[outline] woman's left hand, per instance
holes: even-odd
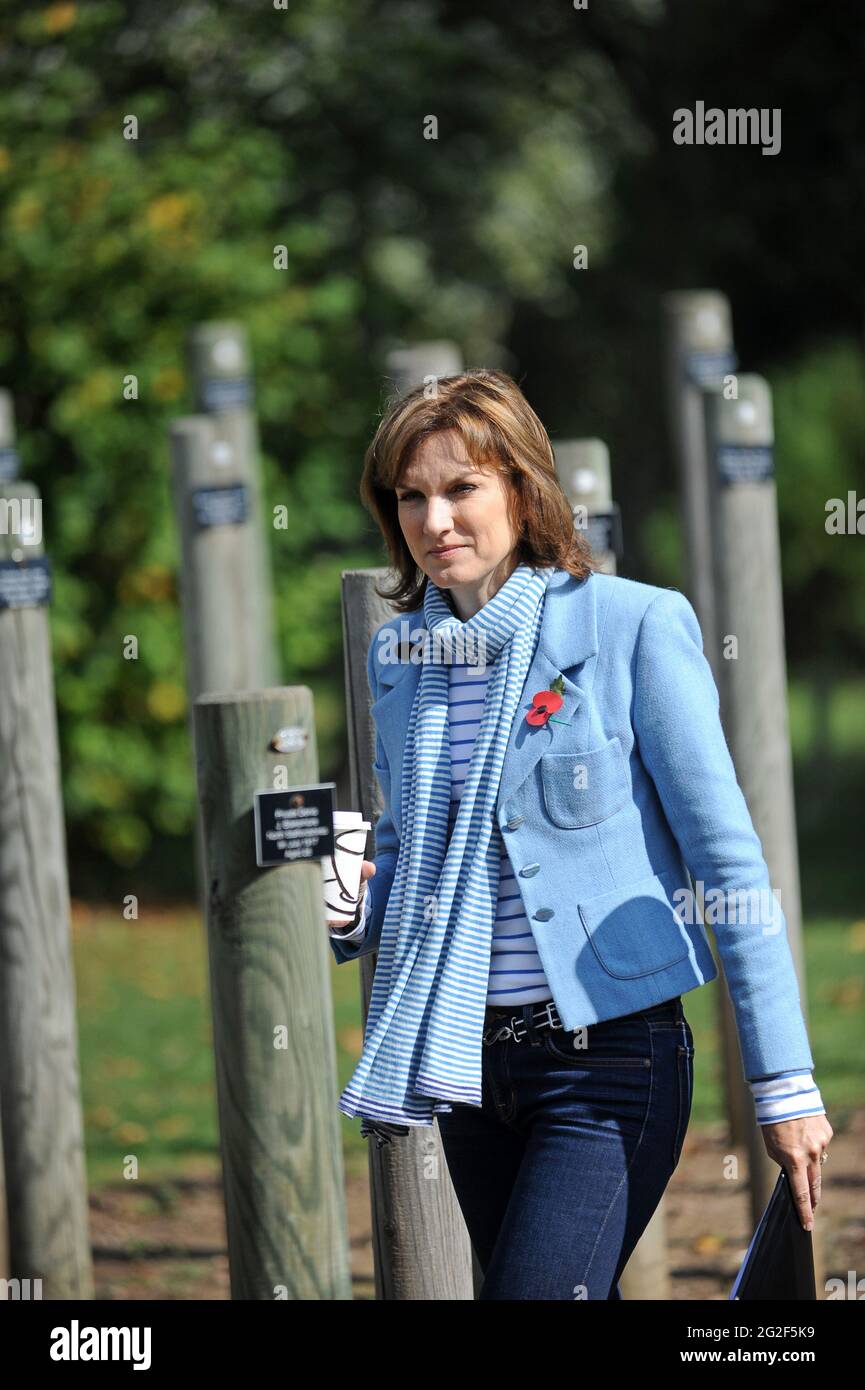
[[[834,1133],[825,1113],[761,1126],[765,1145],[769,1156],[787,1172],[801,1222],[805,1230],[813,1229],[814,1211],[820,1200],[822,1167],[819,1156],[826,1150]]]

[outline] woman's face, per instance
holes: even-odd
[[[410,553],[421,570],[440,588],[450,590],[458,613],[465,622],[499,589],[519,563],[515,553],[518,540],[507,513],[508,480],[495,473],[477,469],[467,455],[460,435],[455,430],[440,431],[420,442],[396,489],[398,519]],[[434,551],[455,546],[449,553],[438,555]]]

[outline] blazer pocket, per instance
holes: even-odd
[[[578,828],[593,825],[611,816],[628,802],[631,792],[625,759],[619,738],[615,737],[599,748],[578,753],[551,752],[541,755],[543,795],[547,812],[554,823],[562,828]]]
[[[619,979],[632,979],[669,968],[685,958],[689,954],[690,942],[673,904],[672,895],[680,885],[681,874],[676,868],[670,868],[658,874],[624,885],[580,903],[579,911],[583,926],[597,958],[607,973]]]

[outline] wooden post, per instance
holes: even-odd
[[[668,415],[680,485],[680,499],[689,589],[703,636],[704,650],[717,685],[722,664],[719,647],[714,582],[714,550],[717,543],[716,519],[712,511],[703,390],[720,384],[736,365],[729,300],[717,291],[682,291],[663,297]],[[721,1056],[721,1077],[732,1145],[744,1145],[753,1111],[752,1097],[742,1078],[735,1017],[725,983],[717,992],[717,1023]],[[722,980],[724,974],[711,929],[706,933]]]
[[[173,504],[179,533],[181,598],[193,748],[195,731],[190,709],[195,698],[206,690],[235,691],[266,688],[272,661],[262,615],[267,608],[259,582],[256,555],[263,543],[252,514],[253,479],[249,452],[234,449],[221,436],[214,416],[195,416],[178,419],[170,428]],[[203,910],[206,897],[203,875],[203,844],[200,820],[195,843],[199,899]]]
[[[386,356],[386,376],[390,381],[395,394],[401,395],[431,379],[461,373],[463,369],[463,359],[459,348],[455,343],[445,340],[425,342],[406,347],[392,349]]]
[[[368,1140],[376,1293],[377,1300],[472,1300],[483,1278],[451,1183],[437,1122],[431,1127],[410,1127],[410,1133],[379,1149],[374,1140]],[[385,568],[343,572],[343,620],[352,805],[374,824],[381,809],[380,791],[372,770],[375,759],[375,725],[370,713],[371,697],[366,672],[366,655],[376,629],[395,613],[374,591],[394,576]],[[365,1028],[374,974],[375,953],[359,958],[363,1022]]]
[[[706,391],[705,405],[712,506],[717,531],[715,588],[721,647],[732,635],[737,641],[736,659],[722,660],[719,686],[737,775],[763,849],[773,889],[777,891],[785,920],[807,1025],[807,1005],[792,761],[787,714],[787,690],[780,552],[774,467],[774,438],[771,393],[765,379],[752,373],[737,376],[737,398],[718,391]],[[778,1165],[767,1155],[751,1101],[747,1137],[752,1222],[756,1225],[778,1178]],[[818,1211],[814,1232],[815,1262],[821,1229]],[[736,1074],[742,1075],[741,1059]]]
[[[280,677],[274,634],[271,550],[272,520],[265,517],[257,424],[253,406],[253,380],[246,330],[239,322],[202,323],[190,334],[188,349],[198,408],[210,417],[227,467],[243,478],[248,497],[249,525],[252,543],[243,554],[249,570],[245,586],[255,597],[255,629],[257,678],[249,688],[271,687]],[[228,689],[233,686],[206,687]]]
[[[619,507],[613,502],[609,450],[605,443],[597,439],[558,442],[554,450],[558,476],[572,507],[577,528],[584,529],[591,546],[598,570],[614,575],[623,550]],[[671,1296],[665,1213],[665,1201],[663,1197],[634,1249],[618,1282],[622,1298],[629,1300],[669,1300]]]
[[[612,499],[609,451],[606,444],[598,439],[560,441],[554,448],[557,474],[571,505],[576,529],[583,531],[591,546],[596,567],[601,572],[616,574],[617,560],[622,558],[622,535],[620,509]]]
[[[19,476],[19,461],[15,443],[14,403],[11,393],[5,389],[0,389],[0,489]],[[0,1278],[7,1278],[9,1274],[8,1253],[8,1235],[5,1182],[2,1145],[2,1123],[0,1123]],[[2,1101],[0,1101],[0,1120],[2,1120]]]
[[[703,387],[719,382],[735,365],[730,307],[726,296],[714,291],[682,291],[663,296],[665,357],[668,416],[679,477],[687,577],[706,644],[706,655],[716,675],[718,662],[713,638],[716,630],[715,605],[712,577],[713,519],[711,515],[702,394]]]
[[[2,487],[0,525],[0,1105],[7,1195],[9,1275],[16,1280],[42,1279],[42,1298],[88,1300],[93,1294],[76,1025],[75,986],[71,955],[69,898],[54,689],[48,621],[48,578],[41,537],[41,501],[36,487],[25,481],[7,481]]]
[[[311,690],[297,686],[247,692],[206,692],[194,702],[198,785],[205,839],[208,885],[207,926],[220,1136],[233,1299],[349,1300],[351,1295],[344,1180],[337,1094],[336,1056],[320,859],[261,869],[256,864],[253,813],[253,792],[278,785],[310,785],[319,781]],[[298,751],[279,753],[271,745],[276,733],[288,726],[300,731]]]
[[[20,462],[16,446],[15,435],[14,403],[11,393],[5,389],[0,389],[0,486],[17,478],[20,471]]]

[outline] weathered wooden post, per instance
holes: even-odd
[[[780,552],[774,467],[774,439],[771,392],[764,379],[754,374],[739,374],[734,393],[706,390],[704,401],[712,507],[718,523],[714,560],[720,647],[735,636],[737,658],[721,661],[719,691],[727,718],[732,757],[785,917],[806,1022],[807,1007],[792,759],[789,736]],[[776,1182],[777,1166],[767,1155],[751,1105],[746,1132],[752,1221],[756,1224]],[[822,1286],[825,1263],[823,1228],[818,1220],[812,1236],[817,1286]]]
[[[732,757],[787,924],[788,938],[797,973],[803,1013],[808,1020],[792,761],[789,733],[780,550],[774,468],[774,437],[771,394],[765,379],[752,373],[736,377],[736,395],[707,390],[705,404],[712,510],[717,534],[715,588],[721,650],[731,646],[731,657],[720,662],[719,688]],[[751,1103],[747,1135],[751,1213],[755,1226],[776,1183],[779,1166],[767,1155]],[[822,1233],[819,1218],[813,1231],[815,1260]]]
[[[614,574],[618,560],[622,558],[622,530],[620,509],[612,499],[609,451],[607,445],[599,439],[563,440],[554,446],[557,474],[571,505],[576,529],[581,530],[591,546],[596,567],[602,572]]]
[[[20,463],[16,445],[14,405],[11,393],[5,389],[0,389],[0,486],[19,477]]]
[[[721,386],[736,365],[729,300],[717,291],[683,291],[666,295],[663,300],[668,415],[678,473],[689,591],[701,627],[705,653],[717,684],[722,663],[718,634],[714,580],[714,551],[718,542],[716,520],[712,508],[703,391]],[[720,984],[716,1018],[721,1046],[723,1084],[731,1143],[744,1145],[753,1114],[753,1101],[742,1074],[735,1019],[712,929],[707,934],[719,971]]]
[[[270,868],[258,868],[254,832],[253,797],[256,790],[316,785],[318,765],[310,689],[299,686],[247,692],[204,693],[194,704],[198,784],[204,830],[208,886],[207,917],[211,1000],[232,1299],[346,1300],[352,1298],[336,1073],[336,1057],[320,858],[304,859]]]
[[[463,353],[457,344],[449,340],[429,340],[408,346],[394,347],[386,355],[386,379],[390,384],[392,394],[401,396],[423,383],[432,392],[438,378],[461,373],[464,369]],[[417,1297],[412,1291],[412,1271],[392,1268],[394,1255],[398,1258],[398,1244],[393,1244],[389,1252],[382,1242],[380,1256],[376,1257],[377,1281],[380,1298]],[[444,1210],[439,1216],[450,1222],[455,1210],[458,1223],[464,1224],[452,1190],[436,1125],[434,1129],[438,1157],[430,1161],[444,1167],[444,1181],[450,1195],[445,1199]],[[383,1166],[375,1164],[371,1154],[371,1181],[373,1194],[379,1185],[381,1210],[387,1210],[388,1193],[382,1184]],[[483,1281],[483,1272],[470,1241],[474,1297],[478,1297]],[[365,1018],[372,977],[370,965],[362,966],[363,1009]],[[458,1260],[455,1275],[457,1287],[462,1288],[462,1271]],[[470,1296],[462,1293],[419,1295],[459,1298]],[[384,611],[378,618],[379,623],[392,614]],[[439,1280],[439,1271],[432,1271],[433,1281]],[[379,1285],[378,1269],[382,1271]]]
[[[688,579],[694,605],[706,643],[706,656],[716,673],[718,660],[714,643],[716,627],[712,566],[714,520],[710,510],[710,491],[702,394],[704,388],[719,384],[735,367],[731,311],[727,297],[716,291],[679,291],[663,296],[665,368],[668,419],[679,476],[681,509]]]
[[[591,545],[597,568],[606,573],[615,574],[623,552],[620,508],[613,502],[609,450],[605,443],[597,439],[558,442],[554,449],[558,477],[572,507],[577,529],[582,530]],[[667,1300],[671,1298],[664,1198],[662,1198],[643,1234],[634,1249],[618,1282],[623,1298],[630,1300]]]
[[[0,1130],[3,1140],[7,1202],[9,1276],[19,1281],[42,1279],[42,1297],[53,1299],[90,1299],[93,1295],[76,1028],[75,985],[71,956],[69,900],[56,716],[47,605],[50,597],[50,570],[42,545],[42,506],[37,489],[26,481],[10,480],[0,485]]]
[[[257,677],[248,688],[270,687],[280,678],[274,633],[271,551],[272,519],[265,517],[257,423],[253,405],[253,376],[246,331],[241,322],[204,322],[189,335],[188,352],[196,394],[197,408],[211,418],[224,467],[243,480],[248,521],[252,542],[244,551],[248,577],[243,585],[255,600],[254,640],[257,648],[255,662]],[[227,689],[235,687],[222,685],[205,687]]]
[[[11,393],[5,389],[0,389],[0,488],[19,476],[19,464],[15,436],[14,404]],[[2,1131],[2,1102],[0,1102],[0,1278],[7,1278],[9,1273],[8,1254],[8,1233],[6,1207],[5,1177],[3,1160]]]
[[[471,1300],[483,1280],[451,1182],[437,1123],[430,1127],[411,1127],[409,1134],[379,1149],[373,1139],[368,1142],[376,1295],[379,1300]],[[343,620],[352,805],[374,824],[381,809],[380,791],[372,769],[375,758],[375,725],[370,713],[371,697],[366,672],[366,658],[375,630],[394,613],[374,591],[394,576],[385,568],[343,572]],[[374,974],[375,953],[359,958],[363,1021],[365,1027]]]
[[[192,736],[194,748],[194,722],[191,717],[192,701],[208,690],[233,691],[268,688],[273,664],[264,617],[268,606],[260,581],[257,556],[264,542],[255,522],[251,498],[254,491],[250,453],[233,448],[221,435],[214,416],[194,416],[178,419],[170,428],[172,494],[180,547],[180,585]],[[199,822],[196,839],[196,859],[199,899],[203,911],[206,897],[203,873],[203,847]]]
[[[386,354],[386,378],[391,380],[395,394],[402,395],[424,382],[431,383],[431,379],[460,373],[463,369],[463,359],[459,348],[455,343],[445,340],[423,342],[402,348],[394,348]]]

